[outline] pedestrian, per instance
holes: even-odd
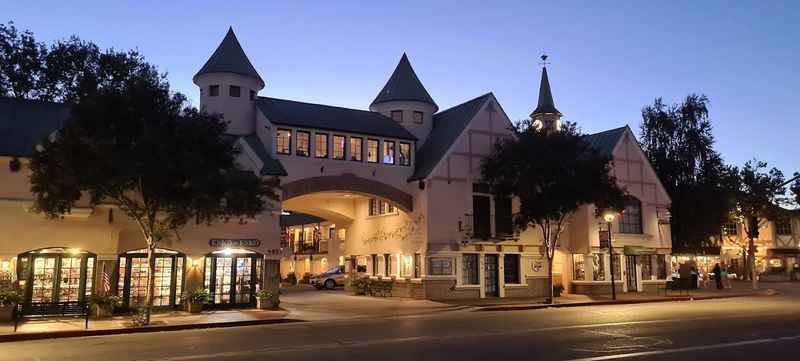
[[[716,263],[714,267],[712,272],[713,272],[716,285],[716,288],[719,290],[723,289],[722,282],[721,274],[722,272],[722,268],[719,263]]]
[[[727,289],[730,288],[730,281],[728,277],[728,266],[723,263],[721,267],[721,270],[720,275],[723,288]]]

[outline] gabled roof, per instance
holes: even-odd
[[[388,81],[372,103],[372,105],[392,101],[417,101],[433,105],[436,111],[438,107],[427,91],[424,87],[414,71],[405,53],[402,54],[400,61]]]
[[[13,98],[0,98],[0,156],[30,157],[34,151],[34,147],[45,137],[64,126],[70,114],[69,105],[65,104]]]
[[[537,108],[533,111],[532,115],[538,114],[549,113],[561,114],[555,107],[547,73],[546,67],[543,67],[542,75],[540,83],[539,95]]]
[[[628,129],[628,125],[622,127],[609,130],[593,134],[583,136],[583,140],[595,149],[599,151],[602,155],[612,156],[614,148]]]
[[[281,214],[280,219],[280,227],[287,227],[307,224],[322,223],[327,221],[323,218],[321,218],[316,216],[298,212],[291,211],[288,215]]]
[[[253,134],[242,137],[261,160],[263,164],[262,168],[259,173],[263,176],[287,176],[288,174],[280,162],[280,161],[272,157],[264,145],[256,134]]]
[[[218,47],[205,64],[192,79],[195,79],[202,74],[215,73],[233,73],[257,78],[263,88],[264,82],[249,60],[237,39],[231,27]]]
[[[432,129],[426,141],[416,154],[415,171],[409,181],[419,180],[427,178],[447,152],[452,145],[488,99],[494,96],[491,92],[476,98],[433,115],[433,122]]]
[[[258,97],[256,103],[257,107],[267,119],[274,124],[316,129],[354,133],[369,135],[415,140],[417,138],[405,128],[389,118],[379,113],[375,112],[325,105],[265,97]]]

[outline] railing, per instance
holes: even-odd
[[[36,317],[65,316],[81,316],[85,318],[85,328],[88,328],[89,312],[89,304],[84,301],[75,301],[71,302],[45,302],[26,304],[18,304],[14,310],[14,331],[16,332],[19,322],[25,318]]]
[[[328,253],[328,248],[329,240],[321,240],[316,242],[295,242],[291,244],[291,250],[293,254],[307,254]]]

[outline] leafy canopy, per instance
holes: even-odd
[[[753,217],[774,220],[784,217],[786,212],[779,206],[787,204],[789,200],[785,197],[785,188],[781,185],[785,182],[783,173],[777,168],[768,168],[768,163],[754,159],[745,163],[744,167],[739,170],[740,184],[737,194],[737,210],[741,217],[748,219]]]

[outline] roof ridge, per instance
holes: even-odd
[[[488,96],[493,96],[493,91],[492,93],[491,91],[484,94],[463,102],[459,104],[454,105],[447,109],[441,111],[434,114],[434,116],[446,113],[447,112],[472,102]]]
[[[325,104],[308,102],[303,101],[299,101],[288,99],[271,97],[263,96],[259,96],[256,98],[262,99],[266,99],[304,104],[320,106],[332,108],[336,108],[346,110],[363,112],[384,115],[380,113],[362,109],[350,108],[342,106]],[[391,118],[385,117],[389,120]]]
[[[619,127],[606,130],[595,133],[587,134],[583,135],[586,136],[591,136],[598,135],[606,133],[609,133],[625,129],[625,128],[629,128],[629,125],[626,124],[626,125]]]

